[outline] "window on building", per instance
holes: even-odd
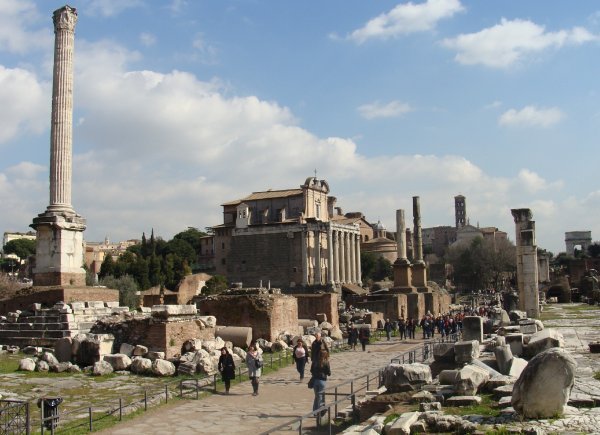
[[[224,265],[226,264],[226,259],[224,258],[221,259],[221,264]]]
[[[225,249],[225,244],[226,243],[222,242],[222,249]]]

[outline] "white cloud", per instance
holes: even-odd
[[[549,127],[561,121],[565,115],[561,110],[555,107],[547,108],[539,108],[530,105],[525,107],[520,110],[510,109],[503,113],[499,118],[498,123],[503,126],[524,126]]]
[[[500,23],[492,27],[486,28],[476,33],[462,34],[454,38],[448,38],[441,41],[444,46],[457,51],[455,60],[461,64],[470,65],[480,64],[494,68],[507,68],[523,60],[524,58],[551,48],[560,48],[566,44],[578,45],[599,39],[582,27],[576,27],[570,30],[562,30],[555,32],[547,32],[544,27],[527,20],[508,20],[503,18]]]
[[[108,17],[116,15],[127,9],[138,7],[143,5],[142,0],[82,0],[83,5],[77,9],[88,15],[99,15],[104,17]]]
[[[194,38],[192,42],[192,46],[194,50],[194,54],[190,57],[195,60],[199,61],[205,64],[212,64],[216,63],[217,59],[217,55],[218,51],[215,46],[207,42],[202,33],[198,33]]]
[[[361,116],[367,119],[400,117],[405,114],[413,110],[409,104],[398,101],[392,101],[388,103],[381,103],[378,101],[377,101],[359,106],[357,109]]]
[[[497,100],[494,101],[484,106],[485,109],[494,109],[502,106],[502,102]]]
[[[52,47],[53,39],[53,35],[49,29],[32,29],[33,26],[38,26],[42,22],[42,18],[34,3],[30,1],[20,0],[2,0],[0,3],[0,51],[6,51],[16,53],[24,53],[32,49],[47,49]]]
[[[156,37],[152,34],[144,32],[139,35],[140,42],[145,46],[151,46],[155,44],[156,42]]]
[[[549,182],[543,178],[538,174],[530,170],[526,169],[522,169],[518,174],[515,182],[516,184],[516,188],[523,189],[530,193],[536,193],[543,190],[552,189],[560,189],[563,185],[562,181]]]
[[[363,211],[370,220],[379,219],[393,229],[396,208],[404,208],[410,216],[412,195],[420,195],[424,226],[453,224],[453,196],[460,192],[467,195],[471,221],[510,231],[514,227],[509,207],[549,200],[544,195],[554,183],[527,171],[512,177],[492,177],[466,157],[400,154],[372,157],[359,152],[354,140],[340,137],[319,137],[298,125],[298,120],[287,107],[252,96],[229,96],[218,81],[206,82],[187,72],[177,71],[166,73],[134,70],[131,66],[139,55],[106,41],[97,44],[81,43],[77,52],[76,71],[76,110],[78,119],[84,119],[74,128],[73,205],[87,220],[86,240],[102,240],[107,235],[114,240],[136,237],[154,227],[156,235],[168,238],[190,225],[202,228],[222,222],[221,203],[259,190],[297,187],[317,168],[320,177],[326,178],[344,211]],[[48,168],[25,162],[0,171],[0,204],[11,213],[0,213],[0,229],[25,231],[32,218],[45,209],[48,202]],[[30,88],[45,86],[32,75]],[[554,226],[545,233],[555,235],[562,229]],[[50,96],[47,91],[45,99],[39,106],[49,106]],[[524,181],[536,189],[523,189]],[[6,147],[18,145],[7,142]]]
[[[459,0],[428,0],[424,3],[415,4],[411,2],[398,5],[388,12],[380,15],[370,20],[362,27],[352,32],[348,38],[360,44],[371,38],[387,39],[411,33],[427,31],[434,29],[438,21],[451,17],[464,9]]]
[[[0,65],[0,146],[20,134],[27,132],[40,133],[47,127],[50,118],[49,103],[49,84],[38,81],[35,75],[28,71],[21,69],[9,69]]]

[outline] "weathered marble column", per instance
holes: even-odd
[[[425,290],[427,285],[426,272],[426,268],[423,259],[422,232],[421,225],[420,202],[420,198],[417,196],[413,196],[413,212],[414,234],[413,233],[414,240],[413,244],[414,254],[414,261],[412,267],[412,284],[419,289]]]
[[[30,226],[36,230],[36,263],[33,273],[35,286],[64,286],[68,285],[85,286],[85,271],[82,267],[84,259],[83,244],[83,232],[86,226],[85,219],[76,214],[71,203],[72,169],[72,133],[74,32],[77,19],[77,11],[68,5],[54,11],[53,18],[55,34],[51,122],[49,204],[45,212],[37,216]]]
[[[339,249],[339,233],[336,229],[333,232],[333,264],[334,282],[339,285],[340,279],[340,272]]]
[[[362,283],[361,272],[361,266],[360,245],[360,234],[356,234],[358,235],[355,235],[355,248],[356,256],[355,260],[356,282],[359,285],[363,284]]]
[[[346,257],[345,236],[345,232],[341,230],[339,235],[340,237],[340,281],[341,283],[345,283],[347,282],[346,275]]]
[[[315,256],[314,254],[315,264],[315,274],[314,285],[322,285],[321,276],[321,234],[320,230],[314,230],[314,237],[315,239],[314,244]]]
[[[355,252],[354,233],[348,233],[348,239],[349,261],[349,268],[350,272],[349,277],[349,281],[354,284],[356,281],[355,258],[356,256]]]
[[[334,268],[334,258],[333,235],[333,231],[331,227],[331,223],[329,223],[327,233],[327,240],[328,258],[327,277],[327,281],[331,286],[335,285]]]
[[[308,283],[308,255],[307,244],[308,240],[307,235],[307,231],[303,230],[301,234],[302,234],[301,239],[301,245],[302,267],[302,285],[307,287]]]
[[[412,290],[412,271],[410,263],[407,257],[406,227],[405,222],[405,214],[403,209],[397,209],[396,214],[397,261],[395,261],[393,266],[394,276],[394,287],[401,289],[406,289],[403,291],[408,291]]]
[[[519,294],[519,309],[526,312],[529,318],[538,318],[540,313],[539,306],[538,273],[537,250],[535,232],[535,221],[531,220],[532,214],[530,209],[510,209],[516,225],[516,244],[517,266],[517,278]]]

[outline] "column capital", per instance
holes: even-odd
[[[77,22],[78,17],[76,9],[67,5],[54,11],[53,16],[53,20],[55,32],[63,30],[74,32],[75,26]]]

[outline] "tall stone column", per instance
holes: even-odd
[[[308,243],[307,236],[307,231],[303,229],[301,239],[301,245],[302,267],[302,286],[308,286],[308,258],[307,241]]]
[[[341,231],[340,234],[340,282],[343,283],[347,283],[346,272],[346,260],[345,237],[345,232]]]
[[[426,274],[426,268],[423,259],[422,232],[421,225],[420,202],[420,198],[417,196],[413,196],[413,212],[414,234],[413,233],[414,240],[413,244],[414,254],[414,261],[412,267],[412,285],[422,290],[426,290],[427,283]]]
[[[340,283],[340,269],[339,242],[340,244],[339,237],[339,231],[335,230],[333,232],[333,265],[334,281],[336,285]]]
[[[50,168],[50,200],[46,211],[34,218],[31,227],[36,230],[36,266],[33,272],[35,286],[64,286],[68,285],[85,286],[85,271],[82,267],[84,259],[83,246],[83,232],[86,226],[83,218],[75,213],[71,203],[72,169],[72,132],[74,31],[77,20],[77,11],[67,5],[54,12],[53,19],[55,34],[52,107],[51,119]]]
[[[327,274],[327,281],[329,285],[333,286],[335,285],[334,268],[334,258],[333,235],[333,231],[331,227],[331,222],[328,227],[327,234],[328,261]]]
[[[519,294],[519,309],[526,312],[529,318],[538,318],[540,313],[539,308],[538,273],[537,250],[535,234],[535,221],[531,220],[532,214],[530,209],[510,209],[516,225],[516,244],[517,266],[517,278]]]
[[[393,265],[394,277],[394,286],[405,291],[412,291],[412,271],[410,263],[407,257],[407,247],[406,232],[405,215],[404,210],[398,209],[396,212],[396,227],[397,249],[397,259]]]
[[[348,232],[348,239],[349,261],[349,269],[350,271],[349,276],[349,280],[352,284],[356,283],[355,272],[355,253],[354,234]]]
[[[315,256],[314,254],[315,262],[315,274],[314,285],[322,285],[321,274],[321,234],[320,230],[315,230],[314,233],[315,242],[314,244]]]
[[[361,266],[360,245],[360,234],[355,235],[355,244],[356,260],[355,264],[356,278],[356,282],[359,286],[360,285],[362,284],[361,271]]]

